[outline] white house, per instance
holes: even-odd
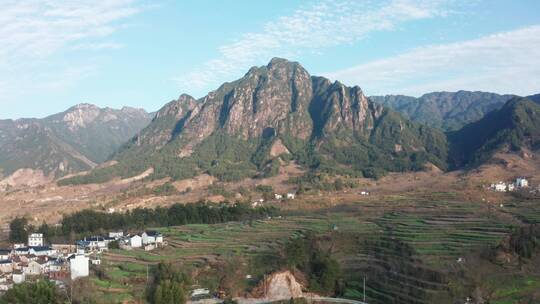
[[[506,192],[507,187],[506,183],[502,182],[499,182],[495,184],[491,184],[491,188],[496,191],[501,192]]]
[[[31,233],[28,237],[28,246],[31,247],[39,247],[43,246],[43,234],[41,233]]]
[[[72,280],[76,279],[80,277],[87,277],[89,274],[89,258],[87,257],[83,254],[77,254],[70,257],[70,266],[71,278]]]
[[[513,183],[509,183],[507,186],[507,191],[514,191],[515,189],[515,185]]]
[[[63,254],[68,254],[75,253],[77,248],[77,246],[73,244],[52,244],[51,247],[54,250],[58,253]]]
[[[142,245],[142,237],[138,235],[133,235],[128,238],[128,242],[131,247],[134,248],[140,248]]]
[[[23,273],[26,275],[39,275],[43,273],[44,271],[44,266],[38,262],[36,261],[30,261],[26,267],[23,267]]]
[[[8,260],[11,254],[11,250],[9,249],[0,249],[0,260]]]
[[[3,273],[11,273],[13,270],[13,264],[11,260],[1,260],[0,263],[0,272]]]
[[[26,277],[24,273],[25,272],[17,271],[12,274],[12,280],[14,284],[24,283],[23,282],[25,281]]]
[[[0,282],[0,291],[4,292],[12,288],[13,286],[13,284],[9,283],[6,281],[2,282]]]
[[[287,199],[295,199],[295,194],[293,193],[287,193]]]
[[[280,200],[284,197],[280,194],[275,193],[274,196],[276,200]]]
[[[102,251],[108,249],[108,243],[105,239],[105,238],[98,236],[92,236],[94,237],[86,238],[86,237],[82,240],[77,241],[77,244],[79,248],[87,249],[91,251],[96,251],[94,250]]]
[[[523,188],[528,187],[528,180],[524,178],[520,177],[518,178],[517,178],[515,183],[517,188]]]
[[[156,231],[146,231],[141,235],[142,237],[142,244],[146,245],[149,244],[158,244],[163,243],[163,238],[162,234]]]
[[[38,247],[33,247],[29,248],[29,254],[32,254],[36,256],[52,256],[56,255],[57,251],[54,249],[50,247],[46,246],[42,246]]]
[[[109,238],[113,238],[113,239],[117,240],[123,237],[124,235],[122,231],[116,231],[112,232],[109,232],[108,234]]]

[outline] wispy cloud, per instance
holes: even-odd
[[[180,77],[174,78],[182,89],[188,91],[200,91],[218,83],[231,76],[245,70],[252,65],[259,63],[260,59],[273,56],[296,57],[305,52],[315,52],[328,47],[352,43],[361,39],[373,32],[392,30],[404,22],[447,15],[450,11],[454,1],[436,0],[420,0],[416,1],[402,0],[388,0],[386,1],[323,1],[311,6],[298,9],[288,16],[284,16],[274,21],[265,24],[262,31],[245,33],[238,40],[220,47],[218,57],[208,61],[199,68]]]
[[[60,84],[72,84],[73,80],[89,75],[88,70],[95,70],[95,67],[89,67],[89,62],[70,61],[63,56],[61,64],[51,66],[51,60],[55,55],[84,50],[98,51],[107,49],[122,48],[121,44],[110,40],[110,36],[122,27],[125,19],[138,13],[144,8],[135,0],[110,0],[106,1],[78,0],[73,1],[53,0],[34,1],[30,0],[4,0],[1,5],[0,14],[0,80],[3,84],[0,88],[0,102],[8,102],[8,96],[32,89],[54,88],[58,89]],[[43,84],[36,83],[45,80]]]
[[[104,42],[102,43],[83,43],[75,45],[70,49],[75,50],[84,50],[97,51],[111,49],[120,49],[124,47],[124,45],[119,43],[111,42]]]
[[[134,0],[120,0],[98,1],[85,0],[71,1],[29,1],[3,1],[0,13],[0,57],[0,61],[6,63],[21,57],[37,58],[49,55],[72,43],[89,39],[103,38],[115,32],[118,27],[118,21],[138,13],[141,9],[134,5]]]
[[[415,49],[394,57],[386,58],[366,63],[350,68],[325,74],[330,78],[339,80],[351,85],[357,84],[365,88],[371,94],[402,94],[419,95],[426,92],[443,90],[452,91],[463,89],[470,90],[478,90],[525,95],[540,92],[540,24],[511,31],[499,33],[471,40],[447,44],[426,46]]]

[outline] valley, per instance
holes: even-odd
[[[170,206],[174,203],[194,203],[198,201],[241,201],[249,203],[264,197],[263,205],[279,208],[279,216],[260,220],[214,224],[195,224],[167,227],[147,227],[162,233],[168,244],[165,248],[147,252],[139,248],[131,251],[111,249],[101,255],[101,265],[93,268],[93,274],[73,287],[80,300],[90,296],[106,303],[136,303],[145,296],[146,274],[163,261],[179,267],[193,279],[193,285],[241,299],[257,297],[258,283],[267,275],[286,268],[284,248],[290,238],[315,235],[319,246],[339,262],[342,270],[342,286],[339,292],[340,297],[363,300],[362,279],[367,276],[366,295],[368,303],[434,303],[453,303],[451,299],[484,299],[496,304],[537,298],[533,291],[540,286],[540,276],[535,265],[540,264],[540,254],[524,260],[507,253],[502,260],[486,259],[486,251],[494,250],[518,227],[540,222],[540,199],[490,191],[487,187],[492,181],[511,180],[517,176],[526,176],[533,187],[540,182],[538,154],[526,150],[523,154],[499,153],[488,163],[468,172],[443,172],[436,170],[406,173],[393,173],[379,179],[355,178],[354,187],[337,190],[328,188],[336,178],[329,176],[325,186],[311,184],[293,200],[275,200],[273,193],[298,192],[298,185],[291,181],[307,173],[294,163],[282,166],[277,176],[256,180],[250,179],[239,182],[222,182],[206,176],[181,181],[136,179],[124,180],[118,179],[102,184],[60,186],[52,185],[2,192],[1,200],[5,204],[19,204],[3,215],[3,223],[16,216],[34,215],[33,223],[38,226],[43,220],[53,225],[65,214],[88,208],[114,213],[143,208]],[[272,188],[271,194],[257,190],[260,185]],[[304,288],[309,291],[307,281],[303,281]]]

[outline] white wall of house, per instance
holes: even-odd
[[[118,231],[116,232],[109,232],[108,235],[110,238],[113,238],[117,239],[123,237],[123,233],[122,231]]]
[[[24,267],[23,271],[25,274],[26,275],[40,275],[42,272],[42,267],[38,262],[34,261],[30,261],[28,264],[28,266]]]
[[[80,277],[87,277],[89,274],[89,258],[83,255],[76,255],[70,260],[70,264],[71,278],[72,280],[76,279]]]
[[[39,233],[31,233],[28,237],[28,246],[32,247],[43,246],[43,234]]]
[[[153,236],[148,235],[145,231],[142,235],[142,243],[146,245],[146,244],[150,244],[155,243],[155,237]]]
[[[142,245],[142,237],[138,235],[135,235],[129,238],[129,240],[130,246],[134,248],[140,248]]]
[[[15,273],[12,275],[12,279],[13,283],[17,284],[21,283],[25,281],[26,277],[24,273]]]

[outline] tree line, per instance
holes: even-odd
[[[92,233],[101,233],[111,230],[143,229],[147,227],[157,227],[174,226],[190,224],[211,224],[235,221],[255,220],[278,214],[278,209],[274,207],[265,207],[251,208],[248,204],[242,203],[230,204],[213,204],[200,202],[195,204],[181,204],[177,203],[169,207],[145,208],[138,208],[122,213],[107,213],[87,209],[63,216],[61,225],[53,226],[44,223],[38,227],[31,226],[26,218],[15,218],[10,223],[10,232],[9,237],[11,242],[26,242],[29,233],[34,232],[43,233],[46,240],[58,237],[64,237]]]

